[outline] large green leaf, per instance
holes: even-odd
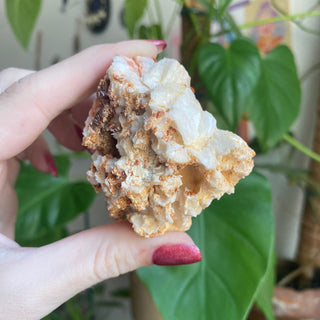
[[[146,0],[126,0],[125,3],[125,13],[124,17],[125,23],[129,33],[130,37],[134,36],[135,27],[139,19],[142,17],[145,10],[147,6],[148,1]]]
[[[162,267],[154,266],[138,270],[138,275],[148,288],[160,312],[165,320],[243,320],[250,309],[261,281],[266,272],[274,237],[270,187],[266,179],[257,173],[253,173],[244,180],[240,181],[233,195],[226,195],[218,201],[214,201],[201,215],[194,220],[190,234],[201,250],[203,257],[202,262],[196,264],[176,267]]]
[[[41,8],[42,0],[6,0],[6,11],[8,20],[15,35],[17,39],[23,48],[27,48],[38,16]]]
[[[19,240],[19,244],[24,247],[40,247],[54,242],[64,238],[68,236],[69,234],[67,230],[66,226],[60,226],[54,229],[50,229],[47,233],[43,234],[42,233],[39,237],[35,235],[34,237],[25,239],[25,238],[21,239],[20,237]]]
[[[20,173],[15,188],[18,196],[19,204],[18,218],[16,224],[16,240],[19,242],[39,238],[61,226],[73,219],[80,213],[88,209],[95,196],[95,192],[90,184],[85,182],[70,182],[67,176],[70,164],[68,158],[60,156],[55,158],[59,173],[57,178],[40,172],[31,167],[31,165],[22,163]]]
[[[257,293],[256,302],[258,306],[264,314],[267,319],[270,320],[275,320],[275,318],[273,312],[272,301],[275,282],[275,263],[276,259],[275,250],[271,251],[271,256],[269,260],[269,264],[267,268],[267,271],[264,277],[261,282],[260,286]]]
[[[228,126],[229,130],[235,130],[245,107],[246,98],[251,94],[258,81],[260,74],[260,67],[261,59],[257,48],[254,42],[245,38],[241,38],[232,42],[229,48],[225,48],[219,44],[215,43],[208,43],[201,48],[199,54],[199,72],[201,79],[205,86],[215,106],[223,117]]]
[[[288,47],[282,45],[277,47],[273,50],[262,60],[261,69],[261,75],[257,86],[247,103],[247,109],[250,119],[253,123],[257,136],[263,151],[266,151],[273,147],[281,140],[283,136],[289,129],[297,117],[299,113],[301,94],[300,83],[297,74],[294,58],[292,53]]]

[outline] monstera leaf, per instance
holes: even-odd
[[[87,210],[91,204],[95,196],[95,192],[90,184],[85,182],[70,182],[68,179],[68,173],[70,165],[68,158],[60,156],[55,158],[58,169],[59,175],[57,179],[49,174],[42,173],[36,170],[29,164],[22,163],[20,173],[15,188],[19,202],[18,218],[16,224],[16,240],[19,242],[39,238],[44,235],[52,232],[74,218],[79,214]]]
[[[193,221],[193,225],[189,233],[201,250],[204,259],[198,264],[174,267],[166,267],[152,266],[138,270],[138,274],[149,290],[162,316],[166,320],[244,320],[264,281],[269,262],[272,256],[272,252],[274,235],[270,188],[266,178],[256,173],[252,173],[249,177],[239,182],[233,195],[226,195],[218,201],[214,201],[202,214]]]

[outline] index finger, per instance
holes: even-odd
[[[9,87],[5,92],[0,95],[0,160],[4,160],[12,157],[21,152],[32,143],[56,116],[64,110],[69,108],[82,100],[94,91],[97,86],[99,79],[103,77],[114,56],[118,55],[122,55],[130,57],[137,56],[143,56],[156,57],[157,53],[157,47],[149,42],[141,40],[94,46],[87,49],[74,56],[44,70],[31,74]]]

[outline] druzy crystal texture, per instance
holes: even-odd
[[[193,219],[215,199],[219,199],[224,193],[233,193],[236,182],[250,173],[253,167],[253,159],[254,153],[240,137],[231,132],[217,129],[215,118],[208,111],[203,111],[190,86],[190,77],[184,67],[175,60],[165,58],[156,63],[153,59],[143,57],[129,58],[117,56],[100,82],[97,92],[97,96],[85,125],[83,145],[94,151],[92,156],[93,162],[87,174],[88,179],[97,192],[104,192],[110,216],[116,219],[128,219],[137,233],[146,237],[160,235],[169,230],[186,230],[190,228]]]

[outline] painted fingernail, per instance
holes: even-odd
[[[198,262],[202,260],[201,252],[197,246],[193,245],[175,244],[177,245],[164,245],[156,249],[153,254],[152,258],[152,262],[157,265],[168,266],[190,264]]]
[[[150,39],[146,40],[152,43],[157,47],[158,53],[162,52],[163,51],[164,51],[167,46],[167,43],[163,40],[148,40]]]
[[[47,167],[47,171],[53,176],[56,177],[58,176],[58,172],[55,161],[51,153],[47,152],[44,156]]]

